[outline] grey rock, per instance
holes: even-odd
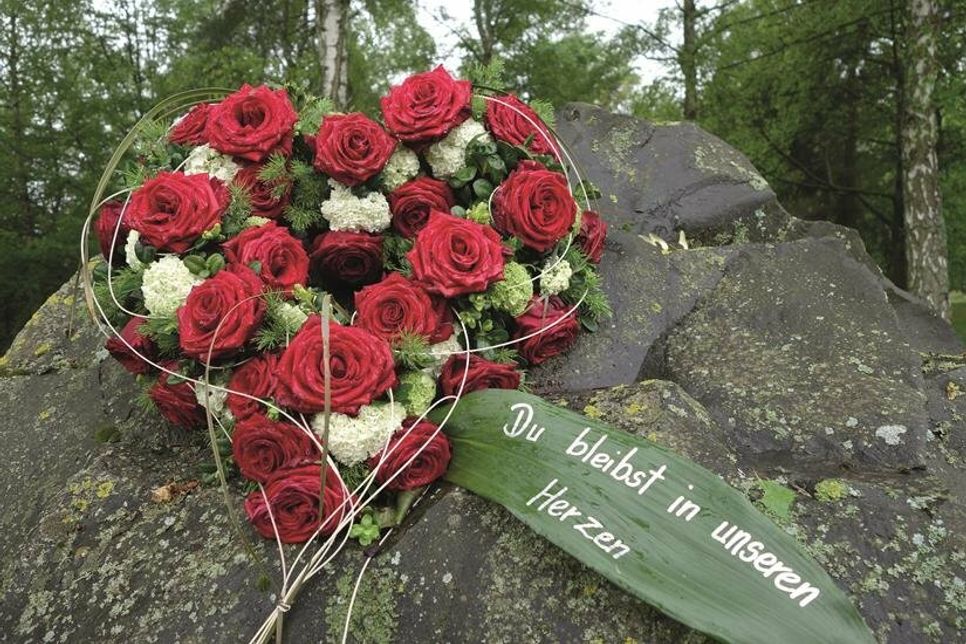
[[[796,492],[787,516],[773,517],[825,566],[883,642],[960,641],[966,636],[966,494],[966,361],[950,328],[881,277],[853,230],[789,216],[744,157],[691,124],[654,125],[579,104],[562,109],[558,128],[604,195],[599,207],[612,226],[601,270],[616,316],[597,334],[583,337],[573,353],[533,371],[531,383],[543,396],[683,453],[758,501],[763,480],[774,480]],[[242,524],[251,553],[236,534],[218,486],[203,484],[162,504],[151,499],[158,486],[193,481],[211,456],[205,433],[176,432],[136,403],[138,386],[102,352],[98,330],[75,309],[68,284],[39,310],[0,363],[0,437],[6,450],[0,518],[0,640],[14,642],[245,641],[278,600],[272,589],[262,590],[260,561],[277,578],[277,552]],[[440,484],[370,561],[350,624],[350,642],[605,641],[698,642],[705,639],[625,594],[529,530],[502,509],[459,489]],[[284,621],[287,641],[339,641],[353,587],[366,555],[353,545],[307,587]],[[685,229],[692,247],[663,252],[638,236],[652,231],[673,241]],[[242,490],[233,482],[231,508],[240,513]]]

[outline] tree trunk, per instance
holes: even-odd
[[[321,94],[334,102],[337,109],[346,109],[348,100],[347,21],[349,10],[349,0],[315,0],[316,32],[321,74],[320,83]]]
[[[939,315],[948,320],[950,315],[946,236],[942,215],[938,161],[936,151],[938,131],[933,93],[938,73],[936,52],[938,25],[938,9],[936,0],[909,0],[906,67],[906,107],[902,131],[904,207],[908,288],[926,301]]]
[[[697,11],[694,0],[683,0],[683,42],[678,54],[678,59],[684,80],[684,90],[683,115],[685,120],[696,120],[698,113],[697,84],[697,42],[696,31]]]
[[[905,77],[900,50],[901,31],[899,14],[901,10],[897,5],[898,0],[890,0],[891,70],[895,84],[895,91],[893,133],[895,166],[893,184],[893,212],[889,230],[889,276],[899,288],[907,288],[907,276],[905,246],[904,213],[904,200],[902,138],[902,129],[905,110]]]

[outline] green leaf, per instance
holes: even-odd
[[[776,481],[765,480],[758,483],[763,495],[760,502],[766,512],[780,519],[787,519],[790,515],[791,506],[795,499],[795,492]]]
[[[446,479],[506,507],[529,527],[633,595],[679,621],[722,641],[749,643],[800,642],[875,642],[859,614],[829,576],[801,550],[797,542],[761,513],[740,492],[700,466],[646,440],[520,392],[490,389],[463,396],[444,428],[452,443],[452,456]],[[436,409],[430,419],[440,423],[448,409]]]

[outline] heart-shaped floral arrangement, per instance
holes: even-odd
[[[257,533],[283,543],[300,543],[343,534],[371,543],[412,501],[412,493],[444,475],[452,448],[439,425],[426,419],[430,409],[478,389],[522,387],[524,369],[571,349],[582,329],[592,330],[609,312],[595,267],[601,258],[607,226],[589,206],[592,193],[552,131],[552,112],[535,103],[536,110],[515,96],[477,88],[440,68],[408,77],[381,99],[381,123],[361,113],[336,113],[329,102],[289,89],[245,85],[238,91],[191,95],[152,113],[126,140],[130,161],[107,171],[91,214],[104,261],[86,262],[91,306],[108,336],[107,350],[143,384],[148,398],[167,421],[188,429],[208,426],[221,483],[236,471],[249,481],[245,510]]]

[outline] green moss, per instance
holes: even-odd
[[[827,502],[834,502],[846,497],[848,493],[848,485],[837,479],[825,479],[816,484],[815,489],[815,498],[820,501]]]
[[[354,641],[381,644],[395,641],[398,622],[398,598],[406,592],[406,584],[393,569],[383,566],[374,566],[369,568],[360,585],[349,623],[349,631]],[[326,628],[326,641],[340,642],[346,618],[349,603],[361,564],[354,552],[352,557],[345,556],[342,563],[346,571],[335,582],[335,592],[326,603],[325,612]]]

